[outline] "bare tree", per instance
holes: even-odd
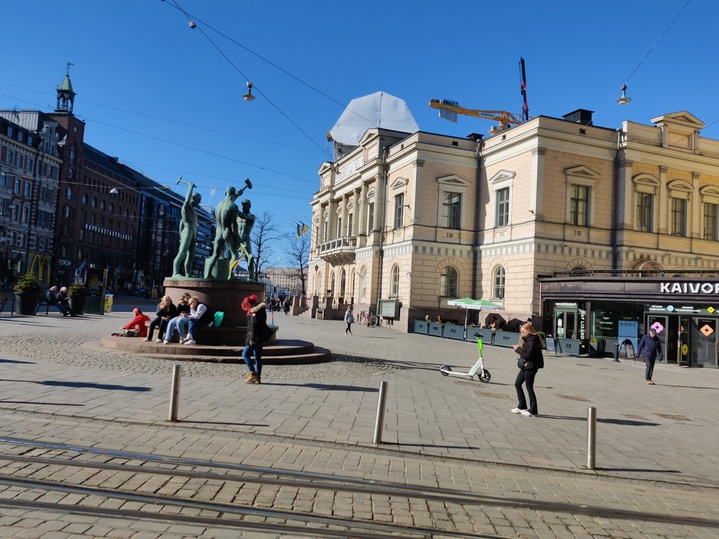
[[[251,238],[253,249],[256,279],[259,279],[272,255],[272,246],[278,241],[283,239],[285,235],[281,234],[272,219],[272,215],[266,210],[260,217],[257,217],[251,234]]]
[[[301,295],[306,297],[306,290],[305,271],[308,266],[310,243],[310,238],[309,234],[304,234],[298,237],[296,235],[288,237],[288,245],[287,249],[288,263],[289,267],[294,269],[301,284]]]

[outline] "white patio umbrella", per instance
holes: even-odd
[[[451,306],[461,307],[465,308],[465,321],[464,326],[467,327],[467,316],[469,310],[486,310],[503,311],[504,309],[502,305],[497,304],[485,299],[477,299],[477,300],[468,297],[449,301],[446,303]]]

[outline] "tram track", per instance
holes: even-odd
[[[287,533],[308,533],[304,526],[326,526],[328,535],[318,535],[318,528],[312,527],[315,536],[372,538],[395,537],[399,534],[405,537],[495,537],[462,532],[448,527],[453,524],[450,514],[461,509],[465,514],[476,514],[481,507],[528,510],[549,514],[559,513],[612,519],[639,520],[665,524],[718,529],[719,520],[674,514],[664,514],[570,503],[541,501],[528,497],[503,497],[452,489],[305,472],[221,462],[156,455],[3,437],[0,442],[30,448],[19,455],[0,453],[0,461],[14,464],[14,474],[2,473],[7,466],[0,465],[0,484],[17,488],[64,492],[82,496],[96,496],[146,504],[153,507],[178,506],[217,513],[222,516],[198,519],[197,524],[248,527],[248,517],[272,520],[275,532],[278,525],[288,526]],[[372,497],[373,503],[390,505],[395,499],[410,499],[419,502],[413,506],[424,508],[434,523],[443,523],[446,529],[404,525],[336,515],[325,507],[324,512],[274,508],[272,499],[266,498],[255,503],[221,503],[216,500],[161,494],[167,479],[178,483],[178,491],[203,491],[200,487],[208,482],[226,485],[252,485],[259,489],[287,489],[317,496],[319,492],[344,493],[350,496]],[[89,484],[99,480],[95,472],[114,474],[111,481],[120,484],[113,488]],[[156,512],[141,512],[137,515],[131,511],[114,514],[132,518],[161,518],[172,517]],[[97,508],[56,504],[56,510],[90,513]],[[58,470],[79,469],[79,474],[67,474],[63,481],[51,480]],[[0,499],[0,506],[16,504],[28,506],[35,502]],[[130,484],[135,485],[131,492],[121,486]],[[79,484],[70,483],[74,476]],[[65,456],[52,455],[61,451]]]

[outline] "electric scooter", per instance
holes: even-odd
[[[452,368],[448,365],[444,365],[440,366],[440,371],[443,376],[452,376],[463,377],[471,379],[476,375],[481,382],[488,383],[491,379],[491,375],[489,371],[484,368],[482,352],[483,350],[483,342],[480,337],[477,339],[478,349],[478,359],[468,372],[452,371]]]

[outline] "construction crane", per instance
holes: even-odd
[[[523,108],[522,119],[510,112],[499,110],[488,110],[470,109],[459,106],[459,103],[454,101],[431,99],[429,106],[439,110],[440,117],[456,122],[456,115],[459,114],[490,120],[497,121],[499,125],[491,128],[490,133],[494,134],[508,129],[514,125],[518,125],[529,119],[528,108],[526,93],[526,77],[525,72],[524,59],[520,57],[520,70],[521,92],[523,99]]]
[[[499,122],[499,125],[490,129],[490,133],[497,133],[523,122],[517,116],[510,112],[498,110],[486,110],[470,109],[459,106],[457,102],[445,100],[432,99],[429,104],[430,107],[440,110],[440,114],[443,118],[453,120],[452,113],[456,119],[456,114],[460,114]],[[450,115],[442,113],[443,111],[450,113]]]

